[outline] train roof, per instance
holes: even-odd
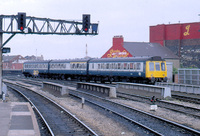
[[[82,58],[84,59],[74,59],[60,60],[52,60],[51,63],[57,63],[70,62],[86,62],[90,59],[86,59]]]
[[[117,62],[132,61],[149,61],[147,60],[152,61],[166,61],[159,56],[145,56],[143,57],[133,57],[119,58],[103,58],[95,59],[91,59],[90,62]]]
[[[48,62],[55,63],[64,63],[69,62],[67,63],[72,62],[86,62],[90,59],[86,59],[82,58],[84,59],[73,59],[59,60],[47,60],[33,61],[28,61],[24,63],[50,63]]]
[[[52,60],[39,60],[35,61],[27,61],[23,63],[48,63]]]
[[[152,61],[166,61],[159,56],[143,56],[141,57],[134,57],[118,58],[100,58],[84,59],[85,58],[81,59],[76,59],[60,60],[51,60],[35,61],[28,61],[23,64],[30,63],[64,63],[68,62],[66,63],[75,62],[88,62],[86,61],[95,62],[117,62],[132,61],[149,61],[147,60]]]

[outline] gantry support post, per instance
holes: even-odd
[[[3,77],[2,79],[3,74],[2,76],[3,71],[2,73],[3,69],[2,56],[2,48],[0,48],[0,98],[2,98],[3,91],[2,90],[2,81]],[[0,18],[0,47],[4,46],[3,45],[3,32],[2,28],[3,24],[2,26],[3,21],[2,23],[2,18]]]

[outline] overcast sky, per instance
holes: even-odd
[[[56,19],[73,20],[82,20],[82,14],[91,14],[91,22],[94,23],[99,22],[99,35],[95,36],[90,36],[50,35],[46,36],[42,35],[15,35],[5,47],[11,47],[11,52],[6,55],[20,55],[24,56],[29,55],[36,55],[38,56],[43,55],[45,59],[57,59],[80,58],[85,57],[86,47],[86,43],[88,46],[88,56],[93,57],[101,57],[112,45],[112,38],[116,35],[123,35],[125,42],[149,42],[149,26],[153,26],[159,24],[171,24],[181,22],[181,23],[198,22],[200,21],[200,4],[200,0],[130,0],[0,0],[0,14],[7,15],[15,15],[19,12],[26,12],[27,16],[31,16]],[[4,41],[10,35],[4,34]]]

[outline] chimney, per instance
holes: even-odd
[[[124,39],[123,41],[123,36],[121,35],[117,36],[114,36],[113,39],[113,47],[118,48],[122,47],[123,45]]]

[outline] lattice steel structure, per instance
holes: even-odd
[[[26,16],[26,21],[25,28],[24,30],[24,25],[22,30],[19,30],[18,21],[18,16],[16,15],[0,15],[0,98],[1,98],[3,94],[2,89],[2,52],[3,46],[17,34],[35,34],[46,35],[50,34],[65,35],[97,35],[98,33],[98,24],[96,23],[90,23],[89,30],[86,32],[82,30],[83,23],[78,21],[71,21],[56,19],[44,18],[40,18],[36,17]],[[3,34],[11,34],[11,35],[3,44]]]
[[[68,35],[96,35],[98,34],[97,27],[98,29],[98,24],[96,23],[92,23],[88,32],[84,32],[82,29],[82,24],[84,23],[77,21],[70,21],[57,19],[43,18],[34,17],[28,16],[26,18],[26,30],[22,31],[18,30],[17,25],[18,16],[16,15],[0,15],[0,24],[2,25],[2,29],[0,29],[0,33],[14,34],[23,34],[21,33],[30,34],[42,34],[44,35],[49,34]]]

